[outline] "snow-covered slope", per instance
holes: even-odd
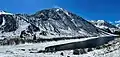
[[[116,24],[116,27],[120,28],[120,24]]]
[[[0,13],[0,15],[5,14],[10,15],[14,15],[11,13],[9,13],[1,10]]]
[[[103,28],[117,28],[117,27],[111,24],[104,20],[93,20],[89,21],[92,22],[96,27]]]
[[[93,47],[91,51],[88,51],[89,48],[85,48],[82,50],[85,50],[86,53],[81,54],[82,52],[82,51],[78,51],[79,55],[76,55],[72,53],[76,50],[64,50],[55,52],[41,53],[37,52],[39,53],[29,53],[32,52],[36,52],[40,50],[44,50],[46,48],[44,47],[51,46],[61,44],[66,42],[67,44],[67,42],[78,41],[78,40],[83,41],[79,39],[73,40],[75,39],[68,40],[54,41],[48,42],[34,43],[29,43],[17,45],[2,46],[0,46],[0,57],[68,57],[66,56],[75,57],[115,57],[113,56],[118,57],[120,56],[119,54],[120,52],[120,38],[116,38],[115,40],[111,41],[110,42],[100,46],[94,48]],[[63,55],[60,54],[63,53]]]
[[[103,30],[107,30],[108,32],[108,30],[112,32],[114,32],[118,30],[119,30],[119,28],[112,24],[111,24],[108,22],[104,20],[91,20],[90,22],[97,27],[103,29]]]
[[[20,36],[25,37],[23,36],[27,37],[26,36],[31,38],[32,35],[37,35],[35,36],[40,37],[44,38],[42,37],[46,38],[45,37],[49,38],[56,37],[67,37],[84,36],[93,36],[102,35],[106,35],[106,33],[105,33],[98,28],[94,26],[94,25],[89,22],[85,20],[81,17],[77,15],[67,11],[61,8],[53,8],[49,9],[46,9],[39,11],[34,14],[30,15],[26,14],[13,14],[9,13],[1,12],[0,19],[0,36],[4,38],[7,37],[14,37],[18,36],[18,37]]]

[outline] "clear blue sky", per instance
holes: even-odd
[[[15,13],[35,13],[37,11],[47,8],[51,8],[55,6],[57,6],[61,7],[65,9],[81,16],[87,19],[92,19],[94,20],[101,19],[109,21],[113,21],[120,20],[120,0],[0,0],[0,10],[4,10]]]

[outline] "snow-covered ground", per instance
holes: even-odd
[[[33,53],[35,54],[31,53],[14,53],[16,54],[8,53],[3,53],[5,54],[1,53],[0,52],[0,57],[68,57],[66,56],[75,57],[120,57],[120,53],[119,55],[120,51],[120,48],[119,50],[117,50],[113,52],[103,55],[98,55],[102,53],[99,53],[104,51],[100,50],[96,50],[91,52],[86,53],[88,54],[75,55],[72,54],[73,51],[72,50],[70,51],[62,51],[54,53],[44,53],[46,54],[42,53]],[[62,52],[66,55],[63,56],[59,54]]]
[[[90,38],[86,38],[82,39],[74,39],[68,40],[54,41],[49,42],[37,43],[28,43],[16,45],[12,45],[6,46],[8,45],[4,46],[0,46],[0,57],[68,57],[66,56],[75,57],[119,57],[120,55],[119,54],[120,50],[118,46],[117,45],[118,44],[120,43],[117,43],[115,47],[114,46],[114,50],[115,48],[119,50],[116,50],[110,53],[105,54],[103,53],[107,50],[105,48],[103,49],[95,50],[91,52],[89,52],[86,54],[77,55],[73,55],[73,50],[57,51],[59,52],[49,53],[30,53],[31,51],[35,52],[34,51],[36,52],[40,50],[44,50],[45,48],[46,47],[55,45],[67,43],[80,41],[84,41],[89,39]],[[63,52],[64,56],[60,55],[61,52]],[[93,37],[91,38],[95,38],[97,37]]]

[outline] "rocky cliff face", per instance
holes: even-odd
[[[30,15],[26,14],[1,14],[0,17],[0,37],[4,37],[2,38],[9,37],[15,37],[17,36],[26,37],[26,36],[31,38],[32,35],[37,35],[35,36],[45,38],[60,37],[69,37],[73,36],[71,37],[80,36],[96,36],[104,34],[107,34],[105,33],[98,28],[94,26],[94,25],[89,22],[85,20],[81,17],[77,15],[67,11],[61,8],[53,8],[51,9],[46,9],[39,11],[34,14]]]

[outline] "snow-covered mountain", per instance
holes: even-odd
[[[89,22],[92,22],[96,27],[103,28],[117,28],[117,27],[104,20],[92,20]]]
[[[10,15],[14,15],[11,13],[9,13],[2,10],[0,10],[0,15],[5,14]]]
[[[94,26],[94,25],[89,22],[85,20],[81,17],[77,15],[67,11],[61,8],[52,8],[50,9],[46,9],[39,11],[34,14],[30,15],[26,14],[15,14],[7,13],[2,11],[0,14],[0,33],[1,39],[3,36],[3,38],[7,37],[11,38],[9,37],[17,37],[21,36],[22,37],[26,36],[31,38],[31,36],[36,35],[37,37],[41,37],[45,38],[45,37],[49,38],[54,37],[67,37],[84,36],[90,36],[103,35],[107,33],[105,33],[98,28]]]
[[[112,24],[111,24],[108,22],[104,20],[91,20],[90,22],[97,27],[110,32],[112,33],[119,30],[119,28]]]

